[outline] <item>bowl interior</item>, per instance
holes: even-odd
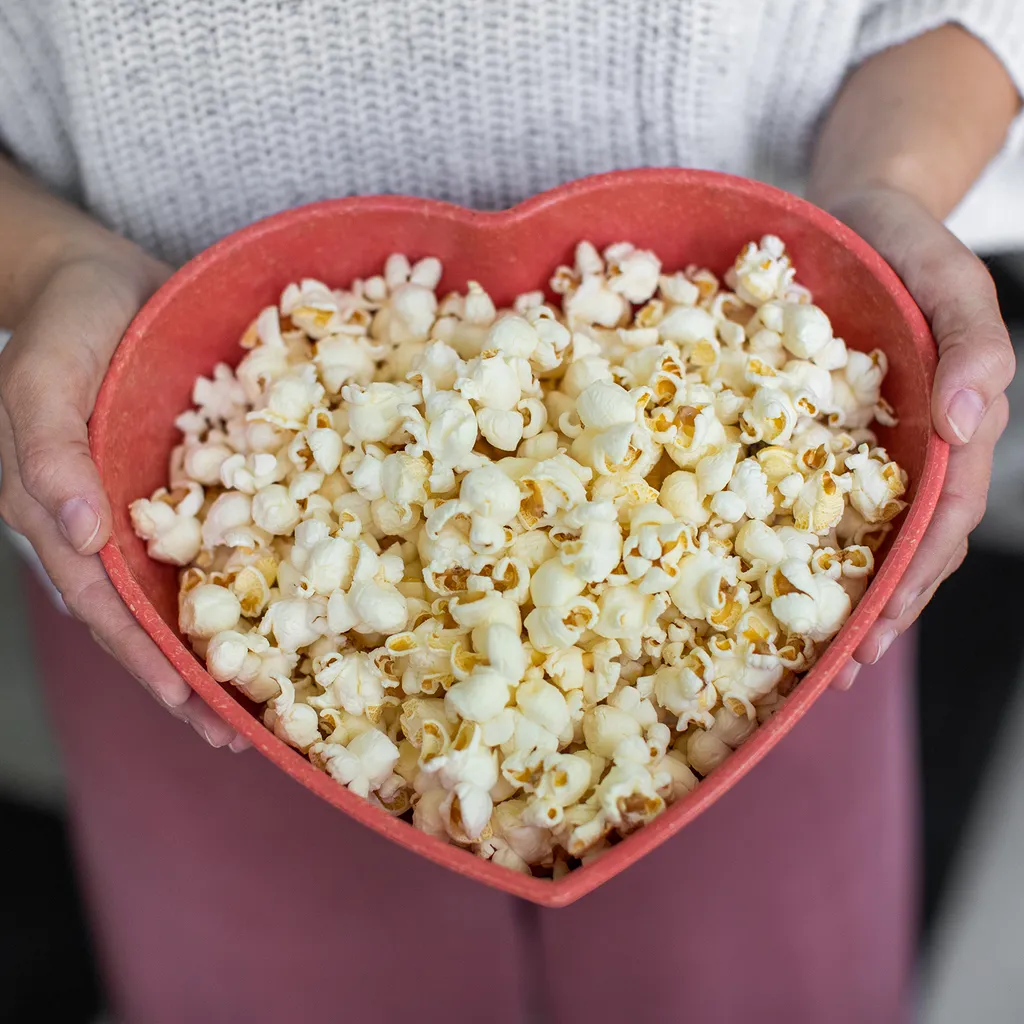
[[[91,442],[113,507],[114,533],[103,558],[123,598],[189,682],[223,715],[256,740],[259,748],[302,782],[373,827],[457,869],[544,903],[568,902],[665,838],[736,781],[806,710],[884,604],[929,518],[941,481],[946,449],[931,431],[929,397],[935,362],[934,344],[921,315],[891,270],[856,236],[810,205],[769,187],[723,175],[688,171],[639,171],[602,176],[562,187],[502,214],[478,213],[427,200],[375,197],[325,202],[269,218],[223,240],[177,273],[137,317],[116,354],[91,423]],[[276,302],[285,283],[312,276],[335,286],[378,272],[389,253],[438,256],[446,267],[440,290],[463,289],[470,278],[479,281],[500,304],[545,284],[556,264],[571,261],[575,242],[586,237],[600,247],[622,239],[655,250],[669,270],[696,262],[722,274],[744,243],[769,232],[785,240],[799,275],[850,347],[884,350],[891,366],[883,391],[901,417],[897,428],[878,430],[883,444],[911,476],[911,505],[867,595],[824,659],[800,685],[784,709],[689,797],[600,859],[556,883],[520,877],[422,835],[377,811],[346,792],[265,731],[233,688],[215,683],[177,635],[177,572],[150,560],[131,528],[127,504],[166,484],[169,454],[177,439],[173,418],[189,405],[193,382],[222,361],[234,365],[242,355],[238,339],[259,308]]]

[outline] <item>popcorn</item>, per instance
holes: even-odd
[[[629,656],[639,656],[639,644],[642,639],[657,634],[657,619],[669,604],[668,594],[645,593],[631,583],[604,589],[598,600],[598,617],[591,627],[598,636],[618,640],[623,649]]]
[[[342,709],[352,715],[364,715],[375,724],[381,717],[386,682],[380,671],[365,653],[357,651],[328,654],[321,658],[314,659],[315,679],[318,685],[324,689],[324,694],[308,698],[309,705],[318,709]]]
[[[672,601],[683,615],[689,618],[710,620],[709,616],[719,613],[736,597],[739,578],[739,566],[737,557],[722,554],[710,547],[707,534],[702,534],[699,549],[682,557],[678,565],[677,580],[670,591]]]
[[[260,528],[273,535],[286,535],[292,533],[303,515],[297,500],[293,497],[288,488],[280,484],[270,484],[257,491],[253,498],[251,507],[252,521]]]
[[[701,407],[685,404],[680,397],[674,400],[675,408],[667,411],[663,408],[655,409],[649,421],[652,435],[655,440],[664,444],[664,450],[680,469],[693,469],[704,456],[712,453],[728,441],[725,426],[720,420],[713,404],[708,404]]]
[[[624,296],[631,304],[640,305],[652,297],[658,286],[661,267],[660,261],[654,253],[647,250],[638,250],[628,243],[618,243],[607,248],[604,252],[604,257],[608,271],[608,285],[611,290]]]
[[[489,823],[493,805],[490,795],[478,787],[465,783],[459,783],[450,791],[441,804],[439,810],[449,836],[454,843],[467,845],[482,838],[483,834]]]
[[[276,697],[281,691],[275,675],[289,675],[297,662],[298,658],[270,645],[266,638],[257,633],[240,633],[230,629],[219,633],[210,639],[206,654],[207,668],[211,675],[220,682],[230,682],[254,702],[261,703]]]
[[[415,407],[418,396],[417,389],[410,384],[403,383],[373,382],[365,386],[356,384],[346,385],[341,392],[348,414],[348,428],[354,442],[384,442],[401,427],[405,416],[405,409]]]
[[[692,723],[709,726],[712,722],[711,710],[718,701],[718,693],[710,679],[711,671],[711,659],[703,649],[697,648],[677,665],[662,665],[652,676],[653,691],[659,704],[678,718],[676,728],[682,732]]]
[[[227,543],[227,539],[234,533],[252,525],[252,499],[247,495],[230,490],[218,496],[207,510],[201,526],[202,548],[210,550]]]
[[[708,731],[696,730],[690,735],[686,745],[686,757],[691,767],[702,776],[706,776],[732,753],[732,748],[719,737]]]
[[[797,423],[798,412],[789,394],[778,388],[764,386],[758,388],[750,404],[741,415],[741,440],[747,445],[762,442],[777,445],[785,444],[790,438]]]
[[[889,461],[884,449],[869,450],[867,444],[861,444],[856,453],[846,457],[846,469],[851,474],[850,489],[850,503],[868,524],[888,523],[906,507],[906,503],[900,500],[906,489],[905,476],[896,463]]]
[[[820,573],[812,573],[808,565],[798,559],[786,559],[770,577],[766,577],[773,615],[790,633],[803,635],[814,641],[823,641],[831,638],[848,618],[852,609],[849,596],[840,584]]]
[[[238,625],[241,615],[240,602],[233,592],[227,588],[211,583],[199,583],[182,595],[179,612],[179,627],[183,633],[195,638],[208,639],[221,632],[234,629]]]
[[[151,499],[140,499],[130,504],[130,514],[133,528],[138,536],[147,542],[147,552],[151,558],[179,566],[186,566],[197,558],[203,543],[202,528],[198,518],[204,499],[203,488],[194,482],[181,493],[171,493],[164,489],[157,490]]]
[[[606,501],[591,501],[581,503],[560,517],[560,525],[549,531],[548,537],[554,535],[558,548],[558,560],[578,578],[590,584],[602,582],[616,569],[622,556],[623,540],[614,505]]]
[[[327,602],[327,619],[331,633],[340,634],[347,632],[392,634],[404,630],[408,616],[408,601],[396,586],[404,567],[399,556],[377,555],[363,540],[357,543],[357,559],[349,590],[337,589],[332,592]]]
[[[357,795],[367,798],[371,792],[376,792],[391,776],[399,756],[399,749],[385,734],[373,729],[358,734],[347,746],[337,743],[315,742],[308,750],[310,761]]]
[[[741,299],[751,305],[758,306],[783,295],[793,279],[794,272],[781,240],[774,235],[765,235],[758,244],[751,242],[740,252],[726,280]]]
[[[587,386],[578,397],[576,413],[583,428],[578,430],[562,417],[559,424],[564,433],[577,433],[570,451],[573,458],[602,475],[626,473],[642,477],[650,471],[661,453],[639,415],[650,394],[643,388],[631,393],[608,380],[597,380]]]
[[[755,459],[749,458],[736,464],[726,489],[715,494],[711,501],[711,511],[727,522],[735,523],[745,516],[752,520],[765,520],[775,512],[775,503],[769,491],[767,476]]]
[[[524,824],[551,829],[556,828],[563,822],[565,809],[577,803],[591,787],[592,771],[591,763],[583,757],[571,754],[561,754],[535,750],[516,754],[505,759],[501,773],[515,789],[521,788],[530,795],[521,811],[521,820]]]
[[[266,611],[259,625],[259,633],[264,636],[273,635],[278,646],[284,651],[292,653],[310,645],[328,632],[329,626],[327,602],[321,599],[310,599],[295,597],[277,601]]]
[[[834,464],[834,456],[828,455],[829,462],[813,472],[801,486],[792,505],[792,514],[796,528],[818,534],[825,534],[836,527],[842,518],[845,508],[845,492],[850,489],[851,481],[846,476],[836,476],[828,467]]]
[[[517,706],[524,715],[545,730],[559,738],[560,743],[567,743],[571,741],[572,735],[570,712],[564,695],[559,688],[538,677],[523,682],[517,687],[515,697]]]
[[[685,796],[697,786],[699,780],[690,767],[684,755],[676,750],[669,750],[662,759],[653,766],[653,772],[657,774],[662,782],[657,791],[667,803],[671,803]]]
[[[318,381],[315,367],[310,364],[306,364],[274,381],[266,393],[264,406],[249,413],[246,418],[250,421],[263,421],[284,430],[301,430],[315,406],[319,405],[324,396],[324,388]]]
[[[533,291],[501,309],[476,281],[439,299],[440,262],[393,255],[381,273],[336,290],[312,278],[293,283],[245,329],[238,368],[219,365],[193,388],[194,408],[176,418],[183,437],[169,461],[169,487],[131,504],[132,524],[153,558],[180,566],[179,624],[212,676],[261,705],[264,725],[337,783],[424,831],[515,871],[557,877],[594,858],[687,794],[767,721],[846,620],[875,572],[875,552],[904,505],[908,477],[877,443],[870,424],[896,422],[881,393],[885,355],[849,350],[811,294],[798,284],[781,240],[767,236],[746,246],[721,282],[708,268],[663,269],[656,254],[619,242],[600,252],[584,241],[549,282],[558,304]]]
[[[676,520],[699,527],[705,525],[711,516],[710,510],[704,505],[696,473],[685,470],[681,470],[670,474],[664,480],[658,496],[658,502],[668,510]]]
[[[612,759],[623,742],[642,735],[642,728],[636,718],[625,711],[607,704],[602,704],[587,712],[583,719],[583,729],[587,748],[600,757]]]
[[[477,667],[466,679],[452,685],[445,696],[445,703],[449,714],[470,722],[485,723],[493,719],[503,711],[509,699],[511,683],[505,674],[489,666]]]
[[[523,621],[535,650],[547,653],[573,645],[586,629],[591,628],[598,616],[598,608],[593,599],[580,596],[587,583],[557,558],[551,558],[535,570],[530,585],[530,594],[535,606]]]
[[[787,351],[799,359],[812,359],[828,346],[832,340],[832,327],[824,312],[812,304],[787,302],[782,304],[782,343]]]
[[[433,466],[428,486],[437,493],[445,493],[454,485],[454,471],[474,468],[481,461],[471,453],[479,432],[476,415],[470,403],[453,391],[436,391],[425,397],[423,414],[414,406],[408,406],[407,417],[401,426],[413,437],[413,442],[406,446],[406,452],[416,457],[429,456]]]
[[[437,782],[450,792],[456,792],[462,808],[463,821],[468,839],[478,838],[490,817],[492,808],[489,794],[499,779],[496,755],[482,741],[482,733],[480,725],[463,724],[450,744],[438,755],[425,762],[421,760],[423,772],[435,776]]]
[[[555,456],[537,463],[523,472],[518,480],[521,495],[520,520],[527,529],[537,526],[548,525],[555,514],[561,511],[570,509],[587,499],[586,485],[593,477],[592,470],[582,465],[562,452]]]
[[[309,750],[312,745],[320,741],[319,718],[316,710],[298,699],[295,686],[287,676],[282,674],[273,676],[279,688],[279,695],[268,702],[264,716],[264,724],[271,729],[278,738],[304,752]]]

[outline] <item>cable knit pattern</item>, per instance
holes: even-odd
[[[871,53],[949,20],[959,21],[989,44],[1024,86],[1024,2],[1013,0],[563,0],[76,0],[1,0],[0,5],[0,142],[53,187],[76,197],[108,223],[163,257],[177,262],[254,218],[313,199],[357,193],[392,192],[438,197],[482,208],[502,207],[567,179],[593,172],[642,165],[709,166],[795,186],[805,166],[814,129],[848,67]]]

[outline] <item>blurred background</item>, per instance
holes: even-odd
[[[1024,972],[1019,969],[1024,942],[1024,892],[1018,869],[1024,858],[1024,688],[1020,685],[1024,647],[1024,597],[1011,584],[1024,569],[1024,373],[1010,391],[1011,421],[997,453],[988,511],[961,570],[940,589],[921,622],[918,693],[922,874],[920,930],[919,1014],[920,1024],[959,1024],[972,1019],[998,1024],[1024,1022]],[[71,860],[64,810],[65,780],[37,688],[23,594],[24,563],[7,536],[0,534],[0,833],[15,850],[17,872],[0,891],[0,1021],[36,1020],[42,993],[50,1018],[66,1024],[97,1024],[107,1020]],[[1024,348],[1024,254],[1007,248],[1024,234],[1024,195],[1020,166],[999,165],[954,216],[951,226],[986,259],[994,276],[1019,359]]]

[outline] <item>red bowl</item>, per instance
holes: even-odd
[[[592,890],[668,839],[732,787],[797,723],[851,654],[893,591],[925,531],[940,492],[948,450],[931,428],[930,395],[936,360],[935,345],[925,319],[893,271],[865,242],[832,217],[797,197],[756,182],[702,170],[650,169],[601,175],[566,184],[504,212],[479,212],[423,199],[381,196],[324,201],[267,218],[222,240],[178,271],[141,310],[120,344],[99,395],[90,426],[90,442],[114,511],[113,537],[102,552],[103,563],[125,603],[188,683],[215,711],[293,778],[350,816],[406,847],[458,873],[546,906],[563,906]],[[544,284],[556,264],[570,262],[575,242],[586,237],[600,247],[623,239],[654,250],[670,269],[695,262],[722,273],[745,243],[770,232],[785,239],[799,276],[851,347],[884,349],[891,365],[884,392],[900,414],[899,427],[878,431],[890,454],[911,474],[910,505],[865,597],[818,664],[800,683],[782,709],[712,775],[653,822],[585,866],[556,881],[527,877],[445,844],[382,812],[343,788],[264,728],[251,705],[230,686],[216,683],[183,641],[177,629],[177,571],[152,561],[130,527],[128,504],[165,484],[177,413],[189,406],[193,381],[220,361],[234,364],[241,358],[238,339],[258,309],[276,302],[285,283],[311,276],[337,286],[377,272],[390,252],[438,256],[444,262],[443,290],[464,288],[469,278],[478,279],[499,303]]]

